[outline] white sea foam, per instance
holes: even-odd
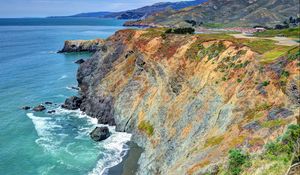
[[[67,86],[66,89],[68,89],[68,90],[77,92],[78,90],[74,88],[76,86]]]
[[[126,143],[130,141],[131,137],[131,134],[121,132],[117,132],[115,131],[115,127],[109,126],[108,126],[110,131],[112,134],[109,138],[104,141],[100,142],[98,146],[102,148],[103,157],[97,163],[96,167],[90,172],[89,171],[89,175],[102,175],[106,173],[109,169],[109,168],[113,167],[122,162],[123,158],[126,154],[129,148],[126,144]],[[96,122],[98,122],[96,118],[92,118],[87,115],[81,111],[77,110],[73,111],[64,109],[60,107],[56,110],[56,115],[64,115],[68,114],[75,117],[82,118],[86,118],[90,126],[81,128],[80,127],[78,135],[79,134],[75,139],[83,139],[97,126],[103,126],[105,125],[100,125]],[[95,127],[90,127],[93,126]]]
[[[54,156],[55,155],[59,156],[66,153],[69,155],[74,156],[80,155],[80,153],[72,152],[72,148],[76,142],[72,142],[65,145],[62,141],[64,137],[68,137],[68,134],[60,133],[63,129],[60,124],[66,122],[74,117],[81,119],[86,119],[87,123],[82,126],[78,126],[77,131],[78,136],[75,136],[75,139],[84,140],[90,139],[88,135],[96,126],[104,126],[97,123],[97,119],[89,117],[89,116],[79,110],[72,111],[68,110],[58,107],[55,114],[51,117],[40,117],[36,116],[32,113],[28,113],[27,115],[32,121],[39,137],[36,141],[37,144],[41,146],[46,150],[51,152]],[[112,134],[109,138],[104,141],[97,143],[97,146],[101,152],[101,159],[97,162],[96,166],[92,171],[87,174],[92,175],[102,175],[106,174],[111,167],[115,166],[121,162],[123,158],[126,154],[129,148],[126,144],[131,138],[131,134],[118,132],[115,131],[115,127],[108,126]],[[71,166],[68,161],[60,159],[61,163],[65,165]]]
[[[70,115],[71,117],[86,118],[89,124],[93,125],[97,125],[97,121],[98,122],[96,118],[94,118],[90,117],[83,112],[78,109],[79,110],[69,110],[59,107],[56,109],[56,113],[54,114],[59,115]]]
[[[53,121],[52,121],[50,117],[40,117],[36,116],[32,113],[27,113],[27,116],[31,119],[33,123],[38,136],[40,137],[37,140],[36,138],[36,143],[44,148],[48,151],[52,151],[56,148],[59,143],[53,136],[52,131],[58,128],[62,128],[62,126],[58,125]]]
[[[122,162],[123,158],[126,154],[129,148],[126,144],[131,138],[131,134],[126,133],[116,132],[114,127],[109,127],[112,134],[108,139],[98,144],[102,144],[105,153],[103,158],[98,161],[96,166],[90,173],[89,171],[89,175],[102,175],[106,174],[109,169],[113,167]]]
[[[68,77],[67,75],[63,75],[57,80],[61,80],[64,79]]]
[[[39,53],[44,54],[57,54],[57,51],[42,51]]]

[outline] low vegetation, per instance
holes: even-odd
[[[149,136],[152,136],[154,132],[154,128],[149,121],[143,121],[139,123],[138,128],[140,130],[144,132]]]
[[[250,156],[239,149],[233,149],[229,151],[228,172],[231,175],[238,175],[242,172],[245,167],[249,166],[249,162]]]
[[[285,120],[279,119],[274,120],[266,121],[261,124],[263,126],[261,127],[267,128],[271,128],[278,127],[284,125],[288,124],[287,123]]]
[[[296,28],[283,29],[279,30],[280,29],[276,30],[277,29],[268,30],[261,32],[259,32],[255,33],[255,36],[258,37],[273,37],[280,36],[294,38],[299,38],[300,36],[300,27],[296,27]]]
[[[276,140],[272,142],[270,142],[266,145],[266,149],[264,155],[265,158],[272,160],[278,160],[279,157],[282,157],[286,159],[286,161],[292,161],[292,164],[299,162],[300,162],[300,155],[299,151],[300,141],[300,126],[299,124],[297,125],[290,125],[284,135],[280,137]]]
[[[287,56],[293,49],[293,51],[298,47],[289,46],[285,46],[277,45],[275,41],[267,39],[239,39],[227,34],[197,34],[196,36],[198,37],[197,41],[191,45],[191,46],[187,52],[187,57],[195,60],[199,59],[198,53],[203,49],[202,43],[206,41],[217,40],[227,40],[237,44],[238,45],[244,45],[248,47],[253,51],[258,53],[262,55],[261,58],[261,62],[264,63],[269,63],[283,56]],[[300,55],[300,52],[292,52],[294,53],[289,55],[290,59],[296,59],[296,54]]]
[[[223,135],[221,136],[217,136],[209,138],[206,140],[204,147],[209,147],[213,146],[218,145],[224,140],[224,136]]]
[[[248,152],[244,152],[240,149],[233,149],[228,152],[228,165],[221,168],[218,174],[227,175],[253,174],[259,169],[262,168],[264,169],[264,174],[271,174],[278,175],[285,174],[289,167],[290,166],[300,162],[300,124],[294,124],[287,127],[287,131],[283,135],[279,137],[274,141],[267,143],[264,147],[264,151],[260,154],[254,154],[250,155]]]

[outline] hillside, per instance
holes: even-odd
[[[83,13],[75,15],[69,16],[72,17],[102,17],[107,18],[126,19],[138,19],[145,18],[155,13],[164,11],[168,9],[168,10],[172,9],[173,10],[179,10],[188,7],[198,5],[204,2],[206,2],[206,0],[196,0],[192,1],[173,2],[157,3],[152,5],[130,10],[118,12],[101,12]]]
[[[93,57],[82,64],[78,71],[77,78],[81,92],[82,103],[80,108],[89,115],[98,119],[99,123],[116,125],[118,130],[132,133],[134,142],[145,149],[139,161],[139,167],[138,174],[146,175],[153,174],[222,174],[230,172],[238,172],[246,174],[265,174],[280,175],[285,173],[291,164],[294,140],[299,137],[300,129],[296,124],[299,119],[300,96],[299,92],[300,86],[299,68],[300,69],[299,51],[297,47],[276,45],[275,41],[258,39],[237,39],[225,34],[205,35],[187,35],[165,34],[165,29],[150,29],[146,30],[125,30],[119,31],[105,41],[102,47]],[[275,139],[284,135],[282,142]],[[242,159],[235,164],[235,157]]]
[[[175,11],[188,7],[198,5],[206,1],[207,0],[195,0],[193,1],[187,1],[175,2],[157,3],[150,6],[146,6],[141,8],[121,12],[113,13],[105,16],[119,19],[138,19],[145,18],[158,12],[160,12],[164,11],[168,9],[177,10]]]
[[[296,18],[299,13],[299,0],[225,0],[208,0],[208,2],[202,4],[194,7],[186,8],[176,12],[164,12],[157,14],[155,14],[146,19],[142,21],[138,21],[130,23],[127,23],[127,25],[145,25],[147,24],[165,26],[191,26],[191,24],[186,22],[186,20],[195,21],[197,26],[204,26],[217,25],[221,27],[224,26],[241,26],[252,27],[255,25],[273,26],[282,22],[292,16]]]

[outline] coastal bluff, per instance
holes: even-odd
[[[287,52],[279,55],[273,54],[280,46],[276,45],[274,41],[264,40],[238,39],[225,34],[206,34],[188,35],[166,34],[164,29],[154,29],[138,30],[128,29],[119,31],[102,43],[104,45],[92,57],[80,65],[77,74],[77,79],[80,89],[80,97],[82,101],[80,109],[90,116],[98,119],[99,123],[113,125],[119,131],[132,133],[132,141],[144,149],[139,161],[138,175],[167,174],[173,175],[182,174],[192,175],[205,174],[221,174],[228,170],[228,152],[232,149],[239,149],[251,154],[252,166],[245,168],[244,174],[261,174],[266,171],[270,174],[285,174],[290,164],[280,164],[280,171],[272,166],[279,162],[269,159],[260,159],[258,155],[264,152],[265,147],[269,142],[274,141],[285,133],[290,125],[296,125],[299,120],[300,94],[300,63],[297,47],[285,47]],[[266,45],[258,44],[262,42]]]
[[[104,44],[104,40],[100,39],[96,39],[94,40],[69,40],[65,41],[63,49],[58,52],[59,53],[77,52],[95,52],[99,50],[103,45]]]

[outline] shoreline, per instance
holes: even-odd
[[[133,141],[129,141],[128,144],[129,148],[130,148],[128,152],[123,158],[122,162],[121,162],[117,165],[108,169],[108,175],[132,175],[136,173],[139,165],[138,162],[139,159],[141,155],[144,150],[135,143]]]

